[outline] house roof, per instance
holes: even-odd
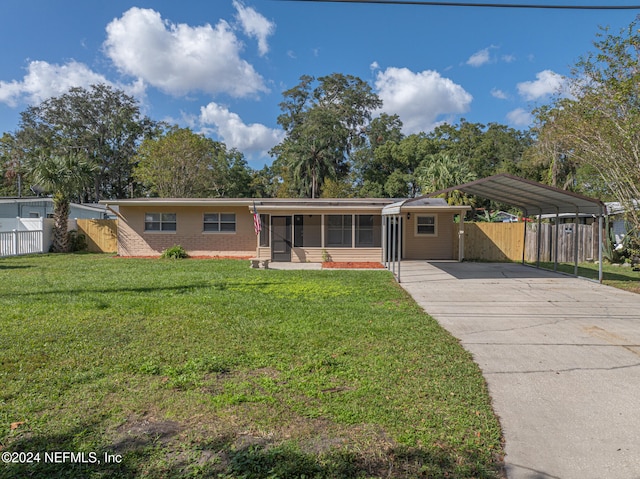
[[[345,208],[379,210],[388,204],[398,200],[387,198],[339,198],[335,199],[325,198],[316,199],[298,198],[136,198],[138,199],[104,200],[100,203],[110,206],[245,206],[251,209],[255,203],[257,210],[289,210],[293,209],[303,211],[322,209],[340,209]]]
[[[342,209],[381,211],[385,214],[397,214],[388,212],[396,209],[404,211],[416,211],[423,210],[436,211],[453,210],[457,211],[471,209],[467,206],[450,206],[442,198],[430,198],[425,197],[416,199],[378,198],[320,198],[316,199],[298,198],[147,198],[112,200],[104,200],[100,202],[109,206],[245,206],[252,209],[254,203],[259,211],[268,211],[289,210],[304,211]]]
[[[152,205],[202,205],[223,204],[235,206],[255,205],[286,206],[290,205],[313,206],[356,206],[369,205],[373,206],[384,205],[397,201],[397,199],[385,198],[319,198],[315,199],[303,198],[135,198],[132,199],[103,200],[99,203],[113,205],[133,206]]]
[[[499,174],[489,177],[431,193],[426,197],[433,197],[457,190],[473,195],[518,207],[524,211],[526,215],[539,214],[585,213],[595,215],[601,215],[606,213],[606,206],[602,201],[575,193],[514,176],[509,174]]]
[[[43,197],[0,197],[0,204],[37,204],[44,203],[51,204],[53,203],[53,199],[47,195]],[[77,208],[104,213],[106,209],[104,205],[93,203],[74,203],[73,201],[70,205]]]
[[[423,197],[406,199],[399,201],[397,201],[384,207],[382,211],[382,215],[397,215],[403,212],[420,211],[437,211],[452,210],[459,211],[470,210],[471,206],[454,206],[448,205],[446,201],[442,198],[435,198],[424,196]]]

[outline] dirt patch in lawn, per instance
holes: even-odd
[[[384,269],[384,267],[381,263],[377,262],[322,262],[322,269]]]

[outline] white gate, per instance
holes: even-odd
[[[0,221],[0,257],[37,253],[41,253],[45,251],[45,233],[44,218],[31,219],[17,218],[2,218]]]

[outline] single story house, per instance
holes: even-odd
[[[143,198],[138,199],[104,200],[100,202],[118,216],[118,254],[122,256],[159,256],[164,249],[180,244],[191,256],[257,257],[279,262],[364,261],[384,261],[393,253],[395,259],[421,259],[462,260],[460,242],[465,222],[456,220],[471,208],[467,206],[450,206],[442,198],[396,199],[327,199],[283,198],[270,199],[224,198],[186,199]],[[259,215],[261,228],[257,234],[254,223],[254,211]]]
[[[54,209],[53,206],[53,199],[50,197],[2,197],[0,200],[0,218],[52,218]],[[70,219],[107,219],[109,215],[104,205],[96,204],[84,204],[70,203]]]

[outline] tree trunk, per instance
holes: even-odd
[[[68,226],[68,219],[70,211],[70,201],[64,194],[56,193],[53,198],[54,208],[54,219],[53,238],[52,251],[56,253],[63,253],[68,252],[69,247],[68,234],[67,230]]]

